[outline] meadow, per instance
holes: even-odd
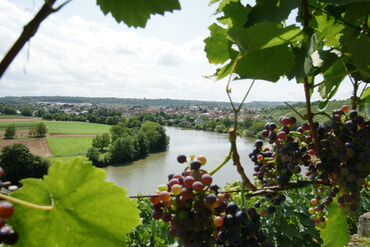
[[[48,129],[48,133],[63,134],[89,135],[94,135],[101,134],[106,132],[109,133],[111,126],[109,125],[100,124],[83,122],[74,122],[52,121],[45,121],[45,123]]]
[[[59,160],[63,162],[68,162],[76,158],[80,158],[86,160],[85,153],[91,147],[93,136],[104,133],[109,133],[111,126],[107,125],[83,122],[43,121],[47,125],[48,133],[45,138],[31,138],[35,141],[46,142],[48,147],[53,154],[54,157],[46,157],[53,162]],[[32,126],[42,121],[41,119],[27,119],[23,118],[17,119],[13,118],[11,119],[1,118],[0,125],[0,130],[4,131],[8,125],[14,124],[17,130],[27,130]],[[20,138],[18,135],[17,142],[26,144],[27,145],[29,138]],[[3,142],[7,142],[9,140],[0,140]]]

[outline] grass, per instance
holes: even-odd
[[[14,124],[18,130],[24,129],[28,129],[32,126],[37,124],[42,121],[10,121],[8,122],[0,122],[0,131],[5,131],[7,127],[8,126]]]
[[[50,149],[56,157],[68,156],[72,156],[85,155],[87,151],[91,146],[93,137],[49,137],[47,138],[48,144]]]
[[[91,123],[83,122],[66,122],[52,121],[48,121],[44,123],[46,124],[48,129],[48,133],[69,134],[101,134],[106,132],[109,133],[111,126],[109,125]]]

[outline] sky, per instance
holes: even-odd
[[[214,6],[209,7],[209,0],[180,0],[182,10],[151,17],[145,29],[141,28],[130,28],[122,23],[117,23],[110,14],[106,16],[102,13],[94,0],[72,0],[58,12],[51,15],[42,23],[37,33],[18,55],[0,80],[0,97],[9,96],[70,96],[163,99],[191,99],[205,101],[229,101],[225,89],[227,80],[215,81],[204,77],[215,73],[217,66],[209,63],[204,52],[204,40],[209,34],[208,26],[216,20],[213,14]],[[22,31],[24,25],[30,21],[42,5],[43,0],[0,0],[0,60],[4,56]],[[245,101],[303,101],[304,97],[302,84],[297,84],[293,81],[282,80],[277,83],[257,81]],[[232,82],[232,101],[240,102],[252,81],[244,80]],[[336,99],[348,99],[352,90],[347,82],[337,94]],[[317,92],[312,99],[320,99]],[[65,1],[57,1],[57,6]]]

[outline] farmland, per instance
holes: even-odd
[[[11,145],[15,143],[23,143],[29,148],[31,153],[45,158],[49,158],[53,161],[57,160],[68,161],[77,157],[84,157],[88,149],[91,145],[93,137],[98,134],[108,132],[111,126],[107,125],[89,123],[73,122],[44,121],[48,129],[48,133],[46,137],[36,138],[29,138],[28,131],[29,127],[41,121],[42,120],[36,118],[28,119],[24,118],[16,119],[4,119],[0,119],[0,137],[3,137],[6,127],[11,124],[15,125],[17,130],[15,139],[0,139],[0,149],[7,145]]]

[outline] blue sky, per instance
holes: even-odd
[[[208,63],[204,51],[204,40],[209,34],[208,27],[215,19],[212,15],[214,7],[208,7],[208,0],[181,0],[182,10],[151,17],[145,29],[128,28],[123,22],[119,24],[109,15],[105,17],[93,0],[73,0],[60,11],[50,16],[41,26],[38,32],[24,48],[0,80],[0,96],[34,96],[49,95],[99,97],[191,99],[213,101],[229,101],[225,92],[226,81],[215,82],[202,76],[212,75],[217,67]],[[21,32],[24,25],[29,21],[42,5],[42,0],[25,1],[21,0],[1,0],[0,5],[0,59],[5,54]],[[257,81],[246,101],[260,100],[279,101],[288,100],[303,101],[302,85],[298,85],[294,82],[281,81],[277,83]],[[250,81],[241,81],[232,84],[232,96],[235,101],[241,100],[249,85]],[[338,94],[337,98],[346,98],[350,96],[351,89],[343,88]],[[59,5],[65,1],[56,1]]]

